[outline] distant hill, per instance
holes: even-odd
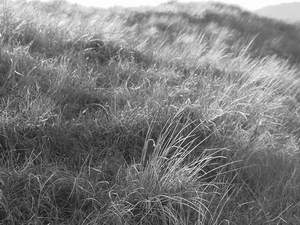
[[[290,22],[299,22],[300,20],[300,13],[299,15],[300,9],[300,2],[294,2],[290,3],[286,3],[275,5],[265,7],[260,9],[256,11],[256,13],[262,16],[264,16],[276,19],[283,20]]]
[[[215,40],[219,39],[226,47],[229,52],[236,52],[237,43],[248,43],[254,40],[251,45],[251,51],[252,55],[259,56],[276,55],[283,58],[288,59],[293,62],[300,63],[300,48],[298,44],[300,40],[300,31],[294,24],[290,24],[280,21],[267,18],[263,18],[255,14],[241,9],[232,5],[225,5],[216,3],[212,4],[204,4],[192,3],[188,4],[178,3],[165,5],[149,11],[137,11],[126,14],[123,18],[126,18],[126,26],[134,28],[140,27],[135,36],[142,36],[141,40],[146,40],[149,36],[149,30],[154,27],[166,38],[171,41],[174,37],[178,37],[182,33],[199,33],[204,34],[205,39],[209,40],[209,45],[214,46]]]

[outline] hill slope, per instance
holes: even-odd
[[[300,17],[299,13],[300,9],[300,3],[298,2],[293,2],[289,3],[286,3],[275,5],[265,7],[257,10],[256,13],[262,16],[263,16],[279,20],[281,20],[289,22],[294,22],[292,23],[298,22],[300,21]]]
[[[48,3],[17,1],[1,7],[0,39],[0,224],[222,224],[277,224],[283,221],[292,224],[299,224],[300,176],[299,168],[300,120],[300,89],[299,72],[300,50],[297,44],[300,39],[298,27],[260,17],[235,7],[219,4],[187,4],[171,3],[151,8],[105,10],[93,8],[85,8],[59,1]]]

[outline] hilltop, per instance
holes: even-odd
[[[45,17],[55,18],[59,21],[59,26],[73,22],[82,27],[82,23],[88,26],[84,29],[96,38],[101,34],[103,40],[107,36],[110,41],[118,41],[135,46],[142,41],[154,39],[161,39],[172,40],[172,38],[183,34],[197,37],[201,35],[212,45],[218,40],[231,52],[237,52],[237,46],[243,46],[249,44],[251,53],[256,56],[260,56],[275,55],[293,62],[299,62],[300,58],[300,47],[298,47],[300,36],[300,29],[293,25],[259,16],[234,6],[218,4],[201,3],[167,3],[157,7],[126,9],[119,8],[107,10],[94,8],[87,8],[76,5],[70,5],[63,1],[56,1],[52,4],[34,2],[28,3]],[[76,29],[77,36],[84,35],[80,29]],[[23,6],[20,4],[17,10],[24,11]],[[33,21],[35,18],[26,18]],[[152,32],[154,36],[152,39]]]
[[[1,7],[0,34],[0,156],[1,167],[0,180],[0,224],[200,224],[277,224],[283,221],[290,224],[299,224],[300,178],[299,166],[300,122],[300,92],[299,72],[300,50],[300,31],[296,26],[256,15],[233,6],[216,3],[198,4],[167,3],[157,7],[100,9],[83,7],[62,1],[54,1],[49,3],[18,1]]]

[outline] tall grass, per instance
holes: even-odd
[[[143,160],[140,163],[129,166],[124,172],[120,172],[116,183],[109,194],[112,201],[107,219],[110,223],[113,216],[115,225],[121,223],[132,224],[188,224],[192,223],[199,224],[216,224],[220,222],[220,216],[231,194],[229,194],[232,184],[230,178],[226,178],[221,171],[227,166],[233,165],[233,163],[223,164],[211,169],[209,167],[213,161],[218,161],[226,158],[219,153],[226,151],[222,149],[206,149],[199,152],[200,141],[197,145],[193,145],[198,137],[194,133],[196,129],[190,129],[191,123],[181,124],[175,119],[166,125],[163,132],[155,143],[151,138],[145,139],[144,155],[149,154],[147,161]],[[148,145],[151,143],[155,145],[153,150],[149,153]],[[230,172],[227,169],[227,176]]]
[[[298,50],[290,48],[298,38],[298,33],[289,25],[258,17],[234,7],[217,4],[166,4],[157,8],[100,10],[91,8],[85,8],[58,1],[53,3],[27,2],[8,2],[2,14],[6,19],[0,21],[0,154],[1,169],[0,182],[0,219],[3,224],[244,224],[276,224],[282,222],[297,224],[299,208],[299,88]],[[281,28],[293,37],[288,38]]]

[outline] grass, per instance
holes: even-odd
[[[127,9],[106,9],[86,8],[58,1],[48,3],[16,1],[2,6],[0,29],[0,163],[0,219],[2,224],[218,224],[298,224],[300,220],[299,203],[300,199],[299,154],[300,133],[299,100],[299,53],[295,43],[300,39],[297,27],[257,16],[236,7],[218,4],[170,3],[151,8]]]

